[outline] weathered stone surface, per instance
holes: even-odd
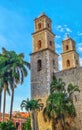
[[[68,70],[58,71],[58,56],[55,52],[54,45],[54,35],[52,32],[51,25],[51,21],[47,16],[43,15],[42,15],[36,19],[35,20],[35,31],[33,34],[33,52],[31,55],[31,97],[35,99],[36,99],[40,98],[44,104],[45,107],[46,100],[47,98],[50,93],[50,84],[52,80],[53,74],[54,73],[57,78],[62,78],[62,79],[66,84],[66,88],[70,82],[71,83],[72,83],[79,86],[80,92],[81,93],[76,93],[74,97],[74,102],[77,114],[77,118],[75,120],[75,126],[79,129],[77,130],[82,130],[82,67],[79,67],[79,57],[76,51],[74,41],[71,39],[67,41],[63,42],[63,53],[62,55],[63,69],[67,69]],[[34,130],[52,130],[52,126],[51,122],[44,122],[42,111],[37,113],[37,122],[36,129]],[[41,69],[42,70],[38,71],[38,67],[37,65],[39,59],[41,62]],[[70,60],[70,66],[68,67],[66,63],[66,62],[69,58]],[[41,40],[41,44],[39,48],[38,46],[38,41]],[[69,45],[67,48],[71,49],[70,50],[66,50],[66,46]],[[75,99],[76,96],[77,102]],[[41,24],[40,25],[40,26],[37,25]],[[59,128],[57,129],[59,130]],[[41,28],[38,28],[39,27]],[[75,67],[77,68],[74,68]],[[72,69],[69,69],[70,68]]]
[[[75,67],[77,68],[67,69],[69,70],[60,71],[56,73],[55,74],[56,77],[58,78],[62,78],[62,80],[66,83],[66,87],[69,83],[73,83],[74,85],[78,85],[80,90],[80,94],[78,91],[75,95],[77,98],[77,102],[74,97],[74,104],[76,109],[77,117],[75,121],[75,126],[78,126],[78,130],[82,130],[82,67]]]
[[[58,71],[58,62],[57,57],[58,57],[55,53],[48,49],[45,50],[41,51],[40,51],[37,53],[31,55],[31,92],[32,98],[37,98],[46,97],[46,95],[49,95],[50,91],[49,93],[50,89],[50,84],[53,74],[54,70],[57,71]],[[42,62],[42,69],[41,71],[37,71],[37,62],[39,58]],[[54,59],[54,63],[53,65],[53,61]]]
[[[79,65],[79,56],[77,52],[76,51],[75,41],[71,38],[69,37],[63,41],[62,44],[63,52],[61,56],[62,56],[62,66],[63,70],[75,67],[79,67],[80,63]]]

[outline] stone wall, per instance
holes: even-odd
[[[47,98],[50,92],[49,89],[51,80],[53,75],[54,69],[55,69],[55,75],[58,78],[62,78],[62,79],[66,84],[67,87],[69,83],[73,83],[74,85],[78,85],[80,90],[80,94],[79,92],[74,95],[77,97],[77,103],[74,98],[74,104],[76,109],[77,117],[75,121],[75,124],[78,129],[78,130],[82,130],[82,67],[79,67],[70,69],[57,72],[56,71],[58,71],[58,62],[57,62],[56,63],[55,68],[56,66],[56,69],[53,67],[53,58],[56,62],[58,60],[57,59],[57,55],[48,49],[41,51],[37,53],[32,54],[31,57],[31,94],[32,98],[37,99],[37,98],[41,98],[43,103],[45,104]],[[51,125],[51,123],[47,122],[45,123],[43,119],[42,111],[38,113],[38,130],[48,130],[46,129],[52,130]],[[42,70],[38,72],[37,71],[37,60],[40,59],[42,60]]]
[[[55,48],[54,41],[54,34],[48,30],[44,29],[42,30],[37,33],[38,32],[34,33],[33,34],[33,52],[37,52],[47,48],[49,48],[54,51],[54,46]],[[41,40],[41,48],[38,49],[38,41]],[[52,43],[52,45],[50,45],[50,40]]]
[[[58,78],[62,78],[62,80],[66,83],[66,87],[69,83],[73,83],[74,85],[78,85],[80,90],[80,93],[78,92],[75,94],[77,98],[77,102],[74,98],[74,104],[76,109],[77,117],[75,121],[75,124],[78,129],[78,130],[82,130],[82,67],[77,67],[79,68],[73,68],[68,70],[60,71],[56,73],[55,74],[56,77]]]
[[[48,96],[50,93],[50,85],[54,70],[57,71],[58,71],[58,59],[57,61],[58,55],[56,54],[52,51],[48,49],[47,49],[31,54],[31,97],[34,99],[42,99],[42,101],[44,104],[45,107],[46,100]],[[37,126],[36,130],[52,130],[51,126],[52,128],[52,126],[50,122],[44,122],[43,118],[43,114],[42,113],[44,112],[40,111],[42,112],[38,112],[37,116],[38,122],[37,120],[38,124],[38,128]],[[37,71],[37,61],[40,59],[42,62],[42,69],[39,71]]]
[[[58,71],[58,63],[57,56],[58,58],[57,54],[56,54],[50,50],[48,49],[46,49],[37,53],[33,53],[31,56],[31,94],[33,99],[34,97],[34,99],[38,97],[38,98],[42,98],[48,96],[50,92],[49,91],[49,90],[51,79],[53,75],[54,70],[57,71]],[[37,61],[40,59],[42,62],[42,69],[39,71],[37,71]],[[54,63],[53,65],[53,61],[54,59]]]

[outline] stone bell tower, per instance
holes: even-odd
[[[31,97],[34,99],[38,99],[38,98],[42,99],[42,101],[45,105],[45,102],[50,92],[50,86],[51,80],[53,76],[53,73],[58,71],[58,56],[55,51],[54,35],[52,31],[51,24],[52,23],[50,18],[48,18],[45,14],[41,14],[38,18],[35,18],[34,23],[34,33],[32,34],[33,42],[33,51],[31,55]],[[39,123],[36,129],[37,130],[45,130],[49,129],[51,130],[49,126],[44,123],[42,118],[43,118],[41,114],[39,114],[38,117]]]
[[[79,55],[76,51],[76,48],[75,41],[67,35],[67,37],[63,40],[62,45],[63,49],[63,53],[61,54],[62,58],[62,68],[63,70],[72,68],[80,66],[79,59]]]

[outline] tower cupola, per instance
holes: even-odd
[[[62,66],[63,70],[66,69],[73,68],[74,67],[78,67],[80,65],[79,62],[79,56],[77,52],[76,51],[76,45],[75,41],[71,38],[70,38],[68,34],[65,39],[62,41],[62,45],[63,53],[61,54],[62,58]]]

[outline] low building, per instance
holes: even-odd
[[[12,114],[12,120],[15,125],[16,126],[18,130],[22,130],[22,124],[25,123],[26,120],[29,116],[30,118],[30,113],[26,112],[24,112],[14,111]],[[7,112],[4,117],[5,122],[6,121],[9,120],[9,114]],[[2,113],[0,113],[0,122],[2,122]]]

